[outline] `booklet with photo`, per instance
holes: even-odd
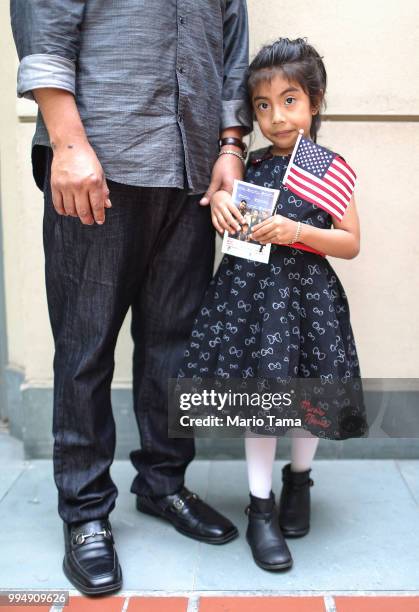
[[[279,195],[279,190],[263,187],[242,181],[235,180],[232,197],[234,203],[239,209],[245,220],[239,231],[232,235],[225,231],[222,246],[222,252],[234,256],[264,263],[268,263],[271,249],[271,244],[263,245],[250,239],[250,235],[252,232],[252,227],[263,221],[272,215]]]

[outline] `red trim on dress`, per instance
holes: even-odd
[[[285,244],[281,245],[277,244],[277,246],[287,246],[291,248],[295,248],[300,250],[304,250],[312,253],[317,254],[323,257],[325,257],[325,253],[319,251],[302,243],[296,242],[289,245],[285,245]]]

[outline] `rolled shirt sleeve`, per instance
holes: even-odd
[[[32,90],[46,87],[62,89],[75,94],[75,68],[78,55],[80,38],[80,29],[85,8],[86,0],[24,0],[11,0],[10,6],[12,30],[20,62],[17,79],[17,96],[33,99]]]
[[[224,73],[221,120],[220,130],[236,126],[243,126],[248,134],[253,128],[252,114],[248,98],[246,84],[246,75],[249,59],[249,45],[248,22],[246,0],[227,0],[224,21]]]

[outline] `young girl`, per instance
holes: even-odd
[[[360,378],[359,365],[349,317],[349,308],[343,287],[325,255],[348,259],[356,258],[360,247],[359,221],[353,196],[341,222],[322,209],[299,198],[286,188],[282,188],[275,214],[254,227],[250,238],[263,244],[272,243],[269,265],[225,255],[210,285],[195,323],[181,376],[189,378],[266,378],[332,380],[346,382]],[[251,504],[246,509],[248,517],[247,539],[256,563],[266,570],[282,570],[292,566],[292,558],[284,537],[302,537],[309,531],[310,507],[311,465],[320,437],[338,440],[365,434],[362,390],[359,385],[356,401],[333,399],[302,402],[303,428],[292,428],[291,462],[282,469],[283,484],[278,512],[272,487],[272,471],[276,448],[276,436],[248,435],[245,441]],[[256,152],[248,163],[245,180],[265,187],[279,188],[300,129],[306,137],[316,141],[326,86],[326,70],[318,52],[303,39],[280,39],[260,51],[250,66],[248,74],[248,91],[261,132],[273,144],[265,150]],[[245,221],[228,192],[218,191],[211,200],[213,225],[221,235],[226,229],[233,236]]]

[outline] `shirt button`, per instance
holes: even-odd
[[[180,124],[183,120],[183,116],[182,114],[178,114],[178,120]]]
[[[184,68],[181,66],[178,67],[178,72],[181,74],[185,73],[184,72]]]
[[[184,19],[181,15],[179,18],[179,22],[182,26],[184,23]]]

